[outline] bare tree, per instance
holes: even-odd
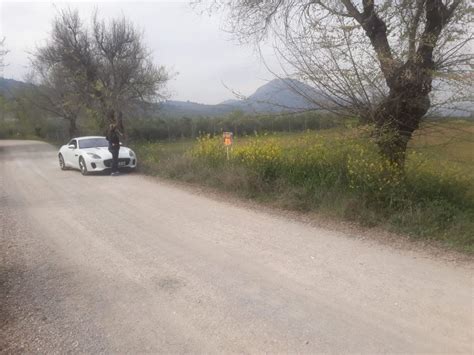
[[[4,61],[4,57],[8,54],[9,51],[5,48],[5,36],[4,38],[0,40],[0,69],[3,69],[5,65]]]
[[[32,60],[33,72],[30,81],[36,85],[27,90],[23,90],[22,94],[28,101],[38,108],[48,113],[64,119],[69,123],[68,133],[70,138],[76,136],[77,132],[77,122],[79,115],[85,106],[82,96],[76,89],[76,85],[69,75],[66,69],[59,64],[53,66],[49,66],[39,60]]]
[[[393,162],[403,166],[408,142],[430,108],[435,104],[452,100],[454,94],[467,92],[453,88],[453,82],[472,85],[472,76],[468,75],[473,60],[469,49],[473,36],[469,21],[469,5],[466,0],[263,0],[252,1],[242,0],[232,2],[215,0],[212,7],[224,9],[228,14],[228,29],[244,41],[272,41],[285,70],[299,79],[312,84],[318,94],[301,93],[319,106],[358,117],[373,124],[375,138],[381,152]],[[433,95],[433,87],[443,90],[443,94]]]
[[[93,20],[93,35],[94,51],[97,67],[96,87],[106,110],[113,109],[117,112],[117,118],[121,117],[123,110],[137,101],[148,102],[164,97],[161,93],[169,78],[163,66],[158,67],[152,62],[151,52],[144,46],[142,35],[126,18],[114,19],[107,23],[99,20],[96,13]]]
[[[45,87],[54,84],[66,85],[73,95],[72,102],[85,105],[99,116],[101,125],[105,125],[112,110],[116,112],[115,120],[121,120],[123,110],[130,108],[139,101],[150,101],[161,97],[160,93],[169,78],[164,68],[153,63],[151,54],[144,44],[142,36],[127,19],[112,20],[109,24],[99,20],[96,13],[93,19],[91,29],[84,25],[77,11],[64,10],[59,12],[53,23],[53,31],[46,45],[37,49],[33,56],[33,69],[43,77]],[[61,76],[62,80],[46,80],[42,72]],[[70,98],[66,99],[71,102]]]
[[[41,109],[59,117],[63,118],[69,122],[69,134],[71,138],[77,134],[77,121],[79,114],[84,107],[93,103],[91,93],[96,75],[96,67],[90,37],[79,17],[78,13],[67,10],[59,12],[53,23],[52,32],[45,45],[36,49],[31,58],[31,82],[37,86],[27,94],[29,101]]]

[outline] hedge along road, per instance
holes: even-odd
[[[213,199],[135,174],[115,178],[107,176],[83,176],[77,171],[59,171],[55,149],[48,144],[32,141],[0,141],[1,186],[0,205],[1,328],[0,349],[5,352],[160,352],[164,353],[203,352],[382,352],[473,353],[472,265],[469,261],[459,264],[438,260],[420,251],[402,251],[376,242],[315,227],[287,218]]]

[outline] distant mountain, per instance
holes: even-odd
[[[245,100],[229,103],[233,105],[242,107],[244,111],[265,112],[298,111],[312,109],[316,109],[319,107],[313,103],[319,100],[323,100],[322,94],[311,87],[303,83],[293,79],[275,79],[257,89],[257,90]]]
[[[183,101],[169,100],[158,104],[157,113],[167,116],[176,117],[189,116],[187,117],[203,116],[207,116],[211,117],[223,115],[234,111],[234,109],[223,104],[213,105],[202,104],[189,101]]]
[[[0,95],[8,99],[14,98],[13,97],[13,93],[16,91],[24,89],[31,87],[31,84],[24,83],[24,82],[11,79],[8,79],[0,77]]]
[[[307,97],[314,98],[319,98],[321,95],[309,86],[293,79],[275,79],[260,87],[251,95],[247,98],[241,100],[231,99],[222,102],[216,105],[210,105],[186,101],[169,100],[161,103],[154,107],[154,114],[172,117],[179,117],[186,116],[190,117],[205,116],[213,117],[225,115],[237,111],[241,111],[247,113],[270,113],[298,111],[317,108],[316,106],[304,98],[301,94]],[[15,91],[28,88],[30,84],[11,79],[0,78],[0,95],[8,98],[12,98]]]
[[[229,99],[227,100],[226,100],[220,103],[219,105],[236,105],[241,104],[239,103],[243,100]]]
[[[435,118],[451,117],[466,118],[474,118],[474,102],[463,101],[465,102],[456,102],[455,106],[451,107],[448,106],[444,107],[440,107],[433,109],[431,116]]]
[[[309,86],[293,79],[275,79],[260,87],[251,95],[247,98],[240,100],[232,99],[224,101],[216,105],[207,105],[186,101],[166,101],[160,104],[160,109],[163,114],[171,116],[217,116],[229,113],[235,111],[241,111],[247,113],[269,113],[299,111],[319,108],[307,98],[314,99],[322,99],[322,95]]]
[[[213,117],[225,115],[235,111],[239,111],[250,114],[288,112],[299,111],[319,108],[314,102],[325,102],[324,94],[301,82],[293,79],[274,79],[257,89],[253,94],[246,98],[241,100],[233,99],[226,100],[216,105],[210,105],[186,101],[169,100],[156,105],[152,104],[151,112],[153,116],[184,117],[182,116],[193,117],[204,116]],[[457,103],[455,108],[445,108],[434,111],[433,115],[439,117],[473,117],[474,106],[472,102],[464,102],[462,103]],[[15,91],[25,89],[31,87],[31,85],[20,81],[0,77],[0,95],[10,99]]]

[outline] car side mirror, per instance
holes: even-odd
[[[69,147],[67,148],[71,149],[75,149],[76,148],[75,145],[71,145],[73,144],[67,146]]]

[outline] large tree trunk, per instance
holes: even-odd
[[[70,116],[66,119],[69,121],[69,138],[73,138],[76,136],[77,132],[77,127],[76,123],[77,117],[75,116]]]
[[[376,141],[382,154],[393,163],[403,167],[405,160],[407,145],[414,131],[419,128],[421,122],[430,107],[430,100],[429,95],[432,88],[432,73],[431,66],[422,65],[411,62],[407,62],[392,78],[390,85],[391,89],[389,95],[385,100],[381,102],[375,113],[375,129]]]
[[[419,126],[430,105],[429,95],[432,88],[433,73],[435,66],[433,59],[433,52],[442,30],[450,20],[457,7],[461,4],[462,0],[455,0],[451,2],[439,0],[424,0],[418,3],[419,17],[424,11],[426,19],[417,50],[413,39],[410,45],[410,59],[403,65],[393,56],[388,39],[388,30],[384,21],[378,15],[374,0],[362,0],[362,13],[351,0],[341,0],[348,12],[364,29],[377,55],[383,75],[390,90],[389,96],[380,104],[375,113],[375,119],[377,142],[382,153],[393,163],[403,167],[405,159],[407,145],[413,133]],[[417,25],[412,36],[416,36]]]

